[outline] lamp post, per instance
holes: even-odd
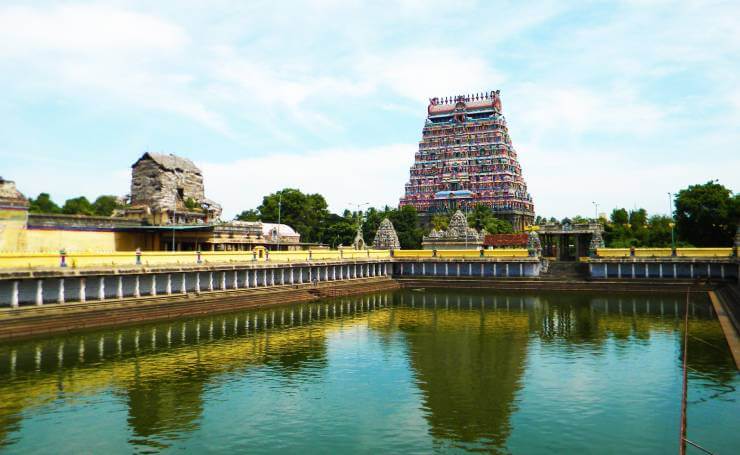
[[[671,217],[671,221],[669,224],[671,228],[671,235],[672,255],[676,255],[675,235],[674,231],[675,225],[674,213],[673,208],[673,196],[671,192],[668,192],[669,200],[669,213]]]
[[[281,215],[282,195],[282,191],[279,192],[278,214],[278,224],[276,233],[277,237],[277,249],[279,252],[280,248],[280,237]]]
[[[175,226],[177,218],[176,217],[176,210],[177,198],[178,194],[176,190],[175,195],[173,209],[172,230],[172,250],[174,253],[175,249]]]
[[[361,229],[362,221],[363,217],[360,213],[360,208],[366,206],[370,204],[369,202],[362,203],[358,203],[350,202],[349,204],[356,207],[358,219],[358,229]],[[364,244],[364,240],[363,238],[363,242]]]

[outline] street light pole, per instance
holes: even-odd
[[[675,221],[673,207],[673,196],[671,192],[668,192],[669,200],[669,213],[671,217],[671,221],[670,225],[671,229],[671,237],[672,251],[672,255],[675,255],[676,251],[675,238],[674,227],[675,229]]]
[[[598,221],[598,203],[594,201],[592,201],[593,206],[594,204],[595,210],[595,220]]]
[[[172,230],[172,250],[174,253],[175,249],[175,232],[176,214],[176,210],[177,198],[178,194],[176,190],[175,195],[173,209]]]
[[[280,248],[280,237],[281,215],[282,194],[282,190],[279,194],[278,215],[278,224],[276,233],[277,235],[277,249],[279,252]]]

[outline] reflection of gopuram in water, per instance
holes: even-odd
[[[395,295],[394,308],[386,318],[372,318],[373,328],[382,333],[403,332],[409,347],[409,358],[416,375],[417,384],[423,395],[423,408],[432,434],[440,443],[446,439],[468,449],[479,448],[480,443],[493,450],[504,448],[512,430],[511,417],[517,409],[517,393],[522,387],[527,351],[534,338],[544,345],[566,342],[571,349],[585,347],[591,352],[603,350],[608,340],[647,339],[655,332],[673,333],[679,338],[685,306],[683,296],[653,297],[636,295],[619,297],[597,298],[587,294],[544,293],[536,297],[525,295],[498,295],[492,292],[467,292],[463,295],[447,290],[436,295],[408,292]],[[721,332],[716,330],[710,307],[703,299],[691,306],[691,331],[698,338],[690,339],[690,366],[720,384],[732,381],[732,367],[717,373],[716,360],[704,363],[704,359],[716,359],[715,346],[724,346]]]
[[[511,431],[510,418],[516,407],[515,399],[524,371],[528,339],[529,316],[526,310],[534,304],[532,297],[461,296],[453,294],[426,297],[411,293],[398,298],[404,304],[415,308],[396,309],[387,323],[403,332],[409,347],[409,356],[418,387],[423,392],[423,407],[432,435],[439,441],[447,439],[464,443],[484,443],[489,446],[503,447]]]

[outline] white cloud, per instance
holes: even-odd
[[[359,61],[356,72],[364,75],[376,86],[389,89],[397,95],[422,103],[435,96],[444,96],[475,92],[484,92],[502,83],[505,78],[494,70],[481,56],[468,52],[463,48],[424,48],[412,47],[393,52],[365,56]]]
[[[207,196],[223,204],[225,218],[231,218],[242,210],[257,207],[262,201],[263,196],[287,187],[299,189],[305,193],[321,193],[327,200],[330,210],[341,213],[344,209],[351,208],[351,204],[369,202],[371,206],[397,205],[399,199],[403,194],[403,184],[407,179],[416,148],[416,144],[396,144],[377,147],[346,149],[330,149],[313,151],[300,154],[281,153],[241,160],[229,163],[199,163],[203,170]]]
[[[144,52],[150,53],[165,50],[180,49],[187,41],[187,36],[179,27],[151,16],[100,5],[63,5],[47,9],[20,7],[8,7],[0,10],[0,54],[9,55],[22,55],[29,52],[54,52],[78,54]]]

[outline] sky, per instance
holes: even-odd
[[[177,154],[193,160],[204,172],[206,196],[223,204],[225,219],[260,204],[263,196],[285,187],[323,194],[334,212],[366,203],[377,207],[398,205],[420,139],[429,97],[500,90],[504,114],[538,215],[561,218],[578,214],[588,216],[617,207],[644,207],[651,213],[668,213],[670,192],[715,179],[736,192],[740,186],[740,26],[740,2],[644,1],[609,2],[381,1],[199,1],[185,0],[80,2],[3,0],[0,7],[0,176],[14,181],[27,197],[48,191],[58,203],[77,195],[128,194],[131,166],[146,151]]]

